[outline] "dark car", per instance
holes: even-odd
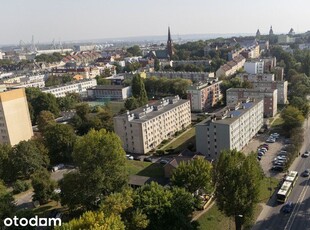
[[[272,166],[271,170],[274,171],[283,172],[284,171],[284,167],[283,166],[275,165],[273,166]]]
[[[289,202],[285,204],[282,208],[282,212],[285,213],[290,213],[293,209],[293,203],[291,202]]]
[[[310,169],[306,169],[302,174],[303,177],[309,177],[310,173]]]

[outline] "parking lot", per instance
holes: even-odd
[[[261,157],[260,163],[264,172],[266,176],[270,177],[270,176],[279,178],[279,179],[283,177],[283,173],[275,172],[270,170],[273,165],[272,162],[275,157],[277,157],[277,154],[281,149],[284,145],[284,137],[280,136],[276,141],[275,143],[266,143],[269,145],[269,149],[268,150],[262,158]],[[269,135],[265,134],[260,134],[252,139],[248,145],[244,147],[242,151],[246,154],[253,152],[257,153],[257,150],[260,145],[265,144],[266,139],[268,139]]]

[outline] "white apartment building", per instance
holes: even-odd
[[[53,94],[55,97],[62,97],[66,96],[67,93],[76,93],[83,94],[85,97],[87,89],[93,87],[97,85],[97,83],[96,79],[84,79],[86,80],[76,81],[70,82],[62,85],[51,87],[49,87],[41,89],[42,92],[49,93]]]
[[[114,85],[100,85],[98,86],[92,87],[87,89],[87,96],[94,99],[101,99],[120,100],[124,100],[131,96],[132,94],[131,90],[131,86]]]
[[[197,152],[204,153],[208,159],[217,159],[223,150],[235,149],[239,151],[250,142],[250,141],[263,125],[263,99],[252,99],[252,101],[248,101],[240,102],[232,106],[226,107],[219,112],[196,125],[196,146]]]
[[[252,74],[263,74],[264,72],[264,61],[262,60],[255,60],[251,61],[246,61],[244,64],[244,69],[247,73]]]
[[[189,100],[180,99],[178,96],[164,98],[153,104],[145,106],[118,116],[114,117],[114,129],[116,134],[120,137],[125,151],[133,153],[144,154],[154,149],[164,140],[168,139],[173,136],[176,132],[186,128],[191,124],[191,119],[190,104]]]
[[[189,99],[191,104],[191,111],[195,112],[199,112],[206,111],[214,106],[221,98],[220,84],[223,82],[217,79],[206,82],[200,82],[191,86],[188,87],[187,92],[187,99]]]
[[[242,99],[247,98],[265,99],[264,100],[264,116],[267,117],[272,117],[276,115],[277,111],[277,89],[267,89],[263,90],[259,89],[237,88],[231,88],[226,91],[226,101],[227,105],[231,105],[236,103]]]

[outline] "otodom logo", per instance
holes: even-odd
[[[32,226],[37,227],[42,227],[49,226],[47,227],[61,226],[62,223],[60,218],[40,218],[37,216],[35,216],[29,219],[29,220],[26,218],[19,218],[15,216],[12,218],[8,218],[4,219],[4,226],[9,227],[11,226],[20,227]]]

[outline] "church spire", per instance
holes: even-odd
[[[171,37],[170,28],[168,25],[168,33],[167,48],[167,54],[170,56],[168,57],[171,61],[173,55],[174,55],[173,45]]]

